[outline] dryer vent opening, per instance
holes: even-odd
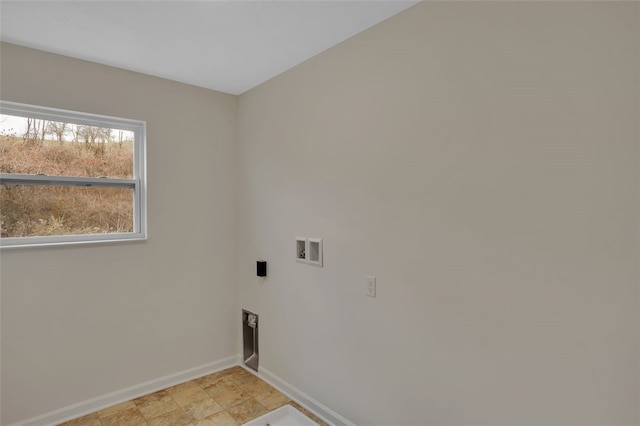
[[[243,309],[242,312],[243,347],[243,357],[245,365],[257,371],[258,371],[259,352],[258,343],[258,315]]]

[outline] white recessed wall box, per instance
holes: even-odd
[[[316,238],[309,238],[307,245],[307,263],[311,265],[322,267],[323,265],[323,254],[322,239]]]
[[[323,248],[322,239],[317,238],[295,237],[296,245],[296,261],[300,263],[305,263],[311,265],[322,267],[323,265]]]

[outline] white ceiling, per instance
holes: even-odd
[[[7,42],[170,79],[233,94],[242,93],[323,51],[417,3],[413,0],[373,1],[354,0],[348,1],[242,1],[238,0],[216,1],[57,1],[0,0],[0,40]]]

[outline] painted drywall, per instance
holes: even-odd
[[[240,96],[238,133],[239,225],[238,275],[241,306],[260,314],[260,365],[358,425],[639,425],[639,319],[638,231],[639,3],[599,2],[424,2]],[[295,236],[324,238],[324,268],[294,262]],[[377,299],[365,296],[365,275],[377,276]],[[255,259],[268,260],[269,276],[263,280],[255,278]]]
[[[7,44],[1,44],[1,98],[6,100],[147,121],[148,199],[148,238],[147,242],[53,248],[6,250],[1,251],[2,320],[2,424],[8,424],[237,354],[236,232],[237,212],[235,170],[236,97],[204,89]]]

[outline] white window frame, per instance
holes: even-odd
[[[0,173],[0,183],[6,184],[107,187],[116,188],[132,188],[134,193],[133,212],[133,232],[127,233],[113,233],[79,234],[55,236],[37,236],[0,238],[0,248],[7,248],[64,245],[141,240],[147,240],[146,162],[146,122],[142,121],[85,113],[4,101],[0,101],[0,113],[2,114],[46,120],[131,131],[134,133],[134,152],[133,179],[55,176],[24,174]]]

